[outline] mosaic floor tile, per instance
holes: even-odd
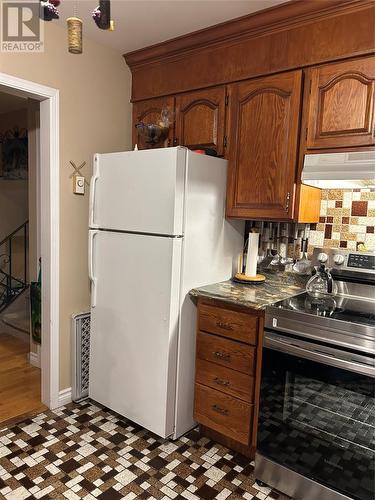
[[[93,500],[142,499],[233,500],[238,498],[265,500],[287,500],[287,497],[269,488],[256,485],[253,473],[253,463],[244,457],[206,438],[200,438],[196,430],[174,442],[162,439],[116,414],[90,401],[86,401],[43,413],[6,428],[0,429],[0,497],[7,500],[38,499],[80,499]]]

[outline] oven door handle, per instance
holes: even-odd
[[[323,352],[324,347],[313,344],[310,344],[308,349],[298,345],[298,340],[292,339],[294,340],[285,339],[275,334],[268,332],[266,332],[264,340],[264,347],[279,351],[288,354],[339,368],[345,369],[349,371],[369,376],[375,379],[375,366],[367,363],[363,363],[357,360],[350,360],[342,359],[330,354],[328,350]]]

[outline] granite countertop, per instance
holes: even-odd
[[[255,285],[239,284],[230,280],[200,287],[190,291],[190,295],[194,297],[203,297],[210,298],[233,304],[260,310],[265,309],[266,306],[303,292],[309,276],[303,276],[290,272],[262,272],[267,277],[264,283]]]

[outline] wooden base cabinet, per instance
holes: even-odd
[[[255,455],[256,444],[257,424],[259,400],[263,335],[263,313],[221,303],[207,299],[199,299],[198,307],[197,344],[195,386],[194,419],[200,424],[201,433],[251,458]]]

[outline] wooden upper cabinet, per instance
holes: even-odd
[[[211,148],[216,150],[219,156],[223,154],[223,150],[225,119],[225,87],[221,86],[179,95],[176,96],[176,107],[175,144],[183,145],[193,149],[206,148]]]
[[[227,216],[251,219],[274,219],[285,220],[293,218],[293,209],[297,156],[302,79],[302,71],[293,71],[259,79],[241,82],[229,86],[228,156],[229,162],[227,193]]]
[[[374,96],[375,74],[375,57],[373,56],[312,68],[311,73],[311,88],[307,126],[307,149],[320,148],[337,148],[342,147],[365,146],[375,144],[374,129]]]
[[[147,124],[153,123],[157,124],[160,120],[162,110],[168,108],[174,113],[174,99],[173,95],[168,97],[165,97],[147,100],[133,103],[133,131],[132,135],[133,145],[137,144],[139,149],[147,149],[153,147],[171,146],[173,142],[173,130],[174,128],[173,123],[170,129],[168,139],[163,143],[154,145],[154,146],[146,144],[145,140],[142,136],[138,134],[135,125],[140,122]]]

